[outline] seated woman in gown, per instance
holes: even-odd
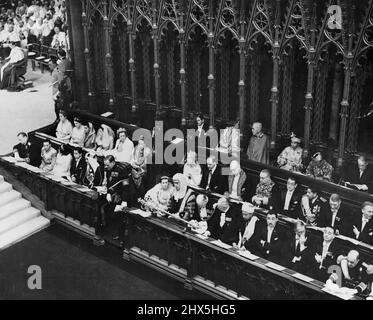
[[[130,199],[131,204],[130,205],[134,207],[138,206],[138,199],[143,197],[145,193],[146,189],[145,189],[147,178],[147,157],[151,151],[145,144],[144,140],[144,136],[140,136],[138,143],[134,150],[133,157],[131,164],[132,169],[131,170],[130,189]]]
[[[56,158],[56,162],[52,172],[55,175],[64,178],[68,180],[70,179],[70,167],[71,169],[72,156],[65,146],[66,145],[61,145],[59,149],[59,151]]]
[[[108,126],[104,124],[101,124],[100,128],[98,129],[95,141],[96,146],[97,150],[96,150],[99,154],[103,152],[104,151],[108,151],[113,149],[114,147],[114,139],[115,135],[113,130]]]
[[[118,139],[117,141],[114,149],[107,152],[106,155],[113,155],[115,158],[117,162],[126,163],[130,164],[132,160],[134,148],[134,144],[133,143],[127,136],[127,132],[125,128],[120,128],[117,132]]]
[[[59,113],[59,122],[57,126],[56,132],[56,136],[57,138],[65,143],[69,143],[70,142],[73,128],[72,124],[67,118],[67,114],[64,110],[60,110]]]
[[[170,182],[169,177],[165,176],[162,176],[159,183],[157,184],[145,194],[145,201],[151,202],[154,206],[162,210],[167,211],[170,199],[174,192],[174,188]]]
[[[187,160],[185,164],[183,169],[183,173],[184,175],[187,179],[188,184],[192,185],[193,186],[199,186],[201,182],[202,177],[202,173],[201,166],[198,164],[197,159],[197,155],[195,152],[191,151],[187,153]]]
[[[84,146],[84,142],[86,138],[86,134],[81,120],[77,117],[75,117],[74,120],[74,126],[72,130],[72,134],[70,142],[71,144],[76,145],[80,147],[82,147]]]
[[[196,197],[192,189],[188,189],[188,185],[186,177],[182,173],[178,173],[173,176],[174,192],[170,198],[169,205],[169,209],[168,207],[169,212],[174,214],[186,220],[191,220],[194,214],[195,202]]]

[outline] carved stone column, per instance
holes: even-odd
[[[105,10],[104,23],[105,46],[105,61],[106,73],[105,71],[106,77],[105,76],[106,83],[105,88],[109,93],[109,106],[112,107],[114,103],[115,90],[114,86],[113,63],[112,59],[111,40],[111,34],[112,32],[110,27],[109,24],[107,13],[107,7],[108,3],[109,2],[105,1],[105,7],[104,5]]]
[[[338,128],[339,122],[338,115],[340,104],[342,94],[343,78],[342,68],[340,63],[336,62],[335,65],[333,82],[332,97],[331,111],[330,115],[329,134],[329,138],[336,142],[338,138]]]
[[[82,21],[84,36],[84,47],[85,45],[84,51],[86,66],[87,76],[88,88],[89,110],[92,112],[96,111],[95,110],[94,104],[95,94],[93,87],[93,78],[91,66],[92,60],[91,62],[91,57],[89,47],[89,21],[87,21],[87,17],[84,6],[85,2],[83,0],[82,5],[83,5],[82,12]]]
[[[83,29],[77,26],[82,25],[82,7],[79,1],[67,0],[66,5],[67,9],[67,13],[69,24],[69,29],[70,47],[72,63],[74,70],[72,79],[73,81],[73,85],[74,99],[78,100],[82,107],[86,107],[88,104],[87,93],[88,95],[87,77],[87,73],[84,53],[85,45]]]

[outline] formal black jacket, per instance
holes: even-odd
[[[41,148],[39,148],[37,144],[29,141],[26,145],[24,145],[20,143],[16,145],[13,147],[13,151],[17,150],[20,158],[25,159],[27,159],[27,163],[28,163],[33,166],[38,167],[40,166],[41,159],[40,152]]]
[[[367,167],[360,179],[360,174],[358,166],[355,162],[354,164],[349,167],[345,170],[346,174],[344,175],[344,179],[349,182],[353,184],[366,184],[368,187],[368,192],[372,193],[373,191],[373,169],[370,164]]]
[[[346,230],[347,236],[352,237],[350,238],[356,239],[356,237],[353,231],[353,226],[357,226],[356,227],[360,233],[360,234],[357,240],[361,241],[365,243],[373,245],[373,223],[372,218],[367,224],[366,222],[365,226],[363,230],[361,230],[362,224],[362,213],[360,212],[353,212],[355,213],[351,216],[350,223],[347,225],[346,223]]]
[[[221,167],[217,166],[217,167],[212,175],[209,186],[209,191],[213,192],[214,193],[224,194],[224,192],[228,191],[228,181],[227,176],[223,175],[222,174]],[[207,186],[209,174],[209,170],[205,167],[202,174],[202,178],[201,182],[200,187],[207,190]]]
[[[332,217],[333,215],[331,211],[330,206],[326,205],[328,206],[325,206],[325,210],[321,212],[319,217],[318,224],[319,227],[325,227],[329,226],[335,228],[333,229],[338,230],[339,234],[343,235],[348,236],[348,228],[351,223],[350,219],[350,214],[347,209],[342,204],[340,207],[338,211],[337,215],[335,219],[334,226],[332,226]]]
[[[302,273],[307,273],[307,269],[310,264],[310,260],[311,256],[310,252],[312,248],[312,245],[308,234],[305,235],[307,239],[304,246],[303,250],[297,251],[296,244],[296,237],[294,233],[287,236],[284,245],[282,249],[282,262],[284,266],[295,271]],[[294,257],[300,258],[300,261],[293,262]]]
[[[258,225],[258,232],[255,240],[256,244],[255,243],[254,253],[268,260],[276,262],[280,262],[282,258],[282,247],[284,243],[285,238],[285,234],[281,231],[279,225],[277,224],[274,229],[271,236],[270,243],[267,242],[267,235],[268,233],[267,224],[265,220]]]
[[[212,216],[208,221],[208,230],[211,234],[211,238],[219,239],[223,242],[232,245],[233,243],[237,243],[239,238],[238,234],[240,217],[239,214],[230,207],[226,214],[226,218],[225,223],[222,228],[220,225],[221,212],[217,207]]]
[[[87,166],[85,159],[82,157],[79,162],[78,165],[75,158],[73,158],[71,165],[70,171],[71,177],[75,177],[75,182],[79,184],[83,184],[83,180],[86,172]]]
[[[312,247],[310,251],[309,250],[310,255],[309,259],[310,263],[308,267],[309,268],[307,273],[311,276],[321,281],[326,281],[328,277],[328,268],[333,265],[337,265],[337,260],[338,256],[342,253],[338,248],[336,244],[335,240],[333,240],[329,247],[328,252],[321,264],[318,263],[315,258],[316,253],[322,256],[323,246],[323,241],[324,243],[323,237],[319,239],[315,240]],[[320,266],[321,265],[321,269]]]
[[[285,201],[286,199],[287,189],[281,191],[280,196],[280,203],[279,210],[280,210],[287,216],[295,219],[299,217],[299,214],[301,202],[301,195],[299,194],[297,189],[295,189],[290,200],[288,210],[284,210]]]

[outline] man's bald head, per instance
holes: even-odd
[[[359,252],[355,250],[352,250],[348,253],[347,258],[347,263],[349,268],[354,268],[357,264],[359,261]]]
[[[262,130],[262,123],[258,122],[254,122],[256,123],[253,123],[252,127],[252,131],[253,135],[255,135],[259,134]]]

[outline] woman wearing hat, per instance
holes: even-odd
[[[74,120],[74,127],[72,131],[72,134],[70,143],[76,145],[80,146],[78,147],[83,147],[86,136],[86,135],[82,122],[79,118],[75,117]]]
[[[106,151],[112,150],[114,146],[114,139],[115,135],[113,130],[108,126],[104,124],[101,124],[100,128],[98,129],[95,141],[97,148],[97,152]]]
[[[295,172],[300,172],[303,167],[302,163],[303,149],[299,146],[301,142],[301,140],[293,134],[292,133],[291,140],[291,145],[285,148],[278,157],[277,162],[281,169],[287,170]]]
[[[145,200],[151,202],[157,207],[162,210],[167,211],[168,209],[170,199],[173,194],[175,189],[174,188],[171,184],[169,180],[169,177],[165,176],[162,176],[159,183],[157,184],[145,194]]]
[[[306,170],[306,174],[312,176],[318,180],[322,180],[331,181],[334,168],[324,159],[321,152],[316,152],[312,157],[312,159],[308,166]]]

